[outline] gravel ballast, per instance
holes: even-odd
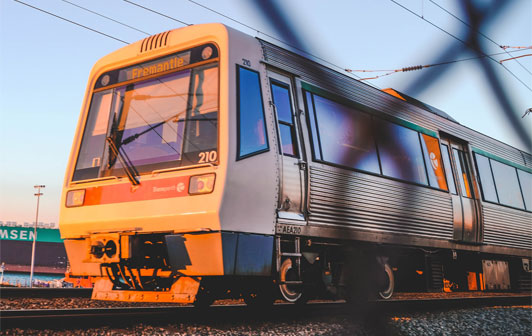
[[[70,330],[52,330],[10,329],[1,331],[0,335],[74,335],[78,336],[87,335],[355,335],[491,335],[532,335],[532,306],[504,307],[497,307],[462,309],[447,311],[439,311],[395,314],[391,313],[381,316],[371,316],[371,318],[363,318],[358,314],[346,312],[338,314],[325,314],[321,316],[306,316],[302,314],[295,316],[284,316],[280,318],[273,318],[258,314],[253,318],[236,316],[228,320],[221,321],[214,318],[207,317],[205,323],[191,322],[170,323],[166,322],[151,324],[125,321],[118,327],[105,327]]]

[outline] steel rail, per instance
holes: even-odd
[[[266,309],[251,308],[243,304],[221,305],[214,305],[208,308],[200,309],[190,306],[138,307],[112,308],[52,309],[6,310],[0,311],[0,324],[3,330],[13,328],[31,329],[58,328],[67,329],[72,328],[76,329],[103,326],[126,326],[138,323],[163,322],[172,323],[181,322],[208,323],[214,321],[245,321],[249,319],[266,319],[275,320],[288,317],[309,316],[320,316],[334,314],[357,314],[362,311],[386,314],[402,312],[440,310],[449,310],[463,308],[499,306],[532,305],[532,297],[529,293],[509,296],[487,296],[471,297],[411,299],[381,300],[359,305],[348,304],[342,301],[330,302],[315,302],[303,305],[280,303]]]
[[[26,287],[0,287],[0,298],[47,298],[70,297],[91,298],[92,288],[42,288],[36,287],[32,288]]]

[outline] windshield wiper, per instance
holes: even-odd
[[[109,147],[112,152],[120,161],[124,169],[129,180],[131,181],[132,185],[136,186],[140,184],[138,178],[139,174],[135,167],[125,152],[126,151],[121,152],[115,143],[112,137],[107,137],[106,140],[109,145]]]

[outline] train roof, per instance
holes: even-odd
[[[422,102],[402,92],[400,92],[392,88],[389,88],[381,90],[389,94],[421,108],[427,111],[431,112],[444,118],[454,122],[460,124],[460,123],[445,112],[431,105]]]

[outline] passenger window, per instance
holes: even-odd
[[[490,160],[498,196],[500,203],[506,205],[518,208],[524,209],[524,205],[517,174],[516,168],[510,166],[494,160]]]
[[[457,194],[456,186],[455,185],[455,181],[453,177],[453,172],[449,154],[449,150],[447,145],[443,144],[442,143],[441,148],[442,158],[443,160],[446,176],[449,187],[450,192],[455,195]]]
[[[237,75],[238,89],[238,108],[238,159],[240,159],[264,152],[269,150],[268,144],[262,96],[259,77],[259,73],[242,67],[238,67]]]
[[[422,148],[430,186],[444,190],[448,190],[444,171],[443,166],[438,139],[428,135],[420,133]]]
[[[313,150],[314,158],[321,161],[322,159],[322,153],[318,138],[318,135],[316,123],[316,118],[314,106],[313,96],[310,92],[306,92],[306,103],[308,114],[308,119],[310,126],[311,134],[311,138]]]
[[[277,115],[279,125],[281,141],[282,153],[289,156],[298,156],[297,149],[296,130],[294,122],[291,102],[290,97],[289,86],[278,82],[272,82],[271,86],[273,101]]]
[[[467,163],[464,152],[455,148],[452,149],[455,162],[462,195],[463,196],[468,198],[472,198],[471,184],[470,179],[470,175]]]
[[[427,176],[419,139],[417,132],[412,130],[383,120],[378,120],[376,130],[378,147],[382,168],[382,172],[384,175],[408,181],[427,185]]]
[[[482,194],[484,200],[497,203],[499,202],[497,194],[490,164],[490,160],[486,157],[476,153],[474,154],[477,167],[477,170],[480,181],[480,187]]]
[[[346,106],[337,103],[314,94],[314,104],[316,116],[316,124],[318,131],[318,139],[322,152],[322,160],[339,165],[371,172],[376,173],[380,173],[380,171],[373,132],[372,124],[370,115]]]
[[[518,175],[522,193],[523,195],[524,201],[526,208],[528,211],[532,211],[532,174],[518,169]]]

